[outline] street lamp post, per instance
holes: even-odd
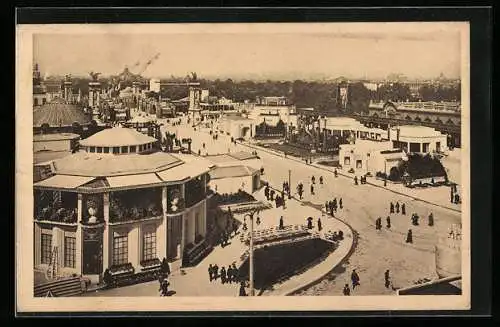
[[[291,199],[291,171],[289,168],[288,175],[288,198]]]
[[[384,162],[384,187],[386,187],[387,183],[387,160],[385,157]]]
[[[254,222],[253,218],[255,213],[259,214],[259,210],[256,210],[246,215],[250,218],[250,231],[249,252],[249,283],[250,293],[249,291],[250,296],[254,296],[255,295],[254,286],[254,259],[253,240],[253,236]]]

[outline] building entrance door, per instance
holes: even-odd
[[[172,217],[167,218],[167,260],[171,261],[179,258],[178,248],[181,246],[182,238],[182,215]]]
[[[93,229],[84,229],[83,234],[83,251],[82,255],[83,263],[83,274],[88,275],[98,275],[102,273],[102,269],[103,267],[102,263],[103,245],[103,236],[102,229]]]

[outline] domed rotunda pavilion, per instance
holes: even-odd
[[[207,207],[209,172],[213,164],[206,160],[192,155],[173,154],[160,151],[158,140],[131,129],[118,127],[101,131],[82,141],[80,151],[52,162],[50,177],[34,183],[34,261],[35,269],[58,271],[59,276],[75,274],[90,278],[93,283],[101,282],[106,269],[112,272],[128,269],[136,273],[159,266],[161,259],[166,258],[174,269],[181,266],[188,251],[195,251],[199,246],[203,246],[207,231]]]

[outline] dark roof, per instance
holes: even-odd
[[[63,100],[55,99],[55,101],[45,104],[33,110],[33,126],[40,126],[45,123],[51,126],[71,126],[75,121],[82,125],[90,123],[91,119],[89,115],[84,114],[83,110],[76,105],[66,104]]]

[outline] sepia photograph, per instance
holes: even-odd
[[[458,310],[470,309],[470,228],[469,27],[467,22],[402,22],[394,23],[274,23],[18,25],[16,39],[16,199],[16,304],[19,311],[49,312],[283,310]]]

